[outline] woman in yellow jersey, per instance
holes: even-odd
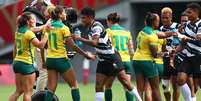
[[[74,50],[84,56],[89,59],[95,59],[95,56],[86,52],[83,51],[75,45],[73,40],[72,39],[71,34],[69,28],[62,23],[62,21],[66,19],[66,14],[63,7],[61,6],[56,6],[56,7],[51,13],[51,19],[52,17],[51,26],[55,28],[49,30],[47,33],[48,33],[48,53],[46,63],[47,68],[48,72],[48,90],[46,93],[45,97],[45,101],[52,101],[53,97],[53,93],[50,92],[55,92],[57,86],[58,78],[58,74],[62,74],[61,75],[66,82],[68,83],[71,88],[71,92],[73,101],[80,101],[80,94],[78,88],[78,84],[75,77],[75,74],[67,56],[66,48],[66,44],[67,45]]]
[[[48,77],[47,70],[44,66],[45,62],[45,57],[47,54],[47,44],[44,49],[39,49],[41,50],[37,49],[35,51],[35,63],[37,67],[39,75],[37,78],[36,83],[36,92],[39,91],[44,91],[46,86],[47,86],[47,79]],[[44,15],[47,21],[46,24],[39,26],[38,26],[34,29],[40,29],[37,31],[42,32],[43,32],[44,27],[46,27],[46,29],[51,29],[50,23],[51,21],[50,14],[52,11],[53,9],[54,11],[55,6],[51,5],[47,7],[44,12]],[[32,97],[32,101],[34,99],[33,95]],[[40,28],[41,27],[43,28]]]
[[[156,35],[157,31],[154,30],[159,26],[159,17],[157,14],[149,13],[146,16],[145,21],[146,25],[143,29],[143,30],[139,32],[139,34],[137,38],[137,49],[134,55],[133,60],[133,66],[135,70],[136,75],[136,79],[138,91],[143,99],[144,83],[144,79],[148,79],[152,89],[153,101],[159,101],[161,100],[159,88],[159,82],[158,69],[155,67],[154,58],[157,57],[158,43],[158,36]]]
[[[124,65],[124,69],[127,75],[126,79],[131,80],[132,66],[130,60],[130,59],[134,54],[132,39],[131,32],[125,29],[119,25],[120,20],[120,16],[116,13],[110,13],[107,17],[107,24],[109,28],[106,30],[110,37],[112,41],[112,45],[119,53],[122,59],[123,65]],[[115,75],[114,77],[110,77],[112,78],[106,83],[105,88],[105,100],[108,101],[112,101],[112,92],[111,88],[114,80],[115,80]],[[128,101],[132,101],[134,100],[133,95],[131,95],[127,90],[125,94],[126,96],[126,100]]]
[[[14,56],[13,68],[15,73],[16,78],[16,91],[9,97],[9,101],[16,101],[21,94],[24,93],[23,97],[23,101],[31,101],[31,98],[33,85],[35,81],[35,69],[33,66],[33,54],[34,46],[39,48],[43,48],[48,38],[46,34],[44,36],[42,40],[40,41],[37,39],[35,35],[30,29],[35,26],[36,22],[36,20],[35,16],[31,13],[25,12],[27,13],[24,13],[19,17],[18,18],[17,24],[18,28],[17,32],[15,34],[14,53],[13,52]]]

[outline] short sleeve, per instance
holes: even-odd
[[[163,45],[166,45],[167,44],[167,40],[165,39],[163,39]]]
[[[162,31],[163,27],[162,25],[159,29],[159,31]]]
[[[96,26],[91,29],[92,31],[91,36],[93,37],[95,35],[99,35],[99,37],[102,31],[103,31],[102,27],[98,26]]]
[[[106,31],[106,32],[111,39],[113,35],[113,34],[111,29],[107,28]]]
[[[31,31],[27,31],[25,35],[25,38],[30,41],[34,39],[35,38],[36,38],[35,34]]]
[[[69,28],[65,26],[66,27],[63,27],[62,31],[63,29],[63,34],[64,38],[65,38],[69,37],[71,33],[70,34],[70,29]]]
[[[198,29],[197,34],[201,34],[201,25],[197,27],[199,28]]]
[[[148,37],[149,43],[151,45],[158,45],[158,38],[156,34],[149,35],[149,39]]]

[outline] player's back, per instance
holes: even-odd
[[[68,27],[63,24],[62,22],[58,21],[52,21],[51,24],[54,28],[49,30],[48,33],[48,56],[46,57],[51,58],[61,58],[66,57],[66,52],[67,54],[66,49],[65,42],[66,38],[70,36],[70,32]]]
[[[16,55],[15,60],[25,62],[29,64],[33,64],[33,60],[34,54],[33,49],[34,51],[34,47],[31,43],[32,39],[36,38],[35,34],[26,27],[22,27],[20,28],[19,28],[17,32],[15,34],[15,40],[17,51]]]
[[[122,27],[118,25],[114,25],[109,29],[107,29],[107,32],[109,32],[109,36],[111,37],[112,41],[112,45],[120,54],[123,62],[124,61],[129,61],[130,59],[130,58],[128,50],[128,41],[131,40],[132,40],[131,33]]]
[[[135,59],[133,60],[153,60],[153,57],[150,49],[150,45],[158,45],[158,38],[156,34],[156,31],[150,29],[150,27],[146,27],[141,31],[139,33],[137,39],[137,48],[133,58]]]

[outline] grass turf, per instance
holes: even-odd
[[[79,85],[81,97],[81,101],[94,101],[95,92],[94,87],[96,86],[92,83],[91,83],[86,86],[85,86],[81,84]],[[60,101],[72,101],[71,95],[71,91],[68,85],[66,84],[60,84],[57,86],[56,95],[59,97]],[[113,101],[126,101],[125,98],[124,91],[122,87],[119,82],[115,82],[113,85],[113,89],[112,87],[113,93]],[[14,85],[8,86],[6,86],[0,85],[0,101],[8,101],[8,98],[11,93],[15,90],[15,86]],[[201,101],[201,92],[199,91],[198,90],[197,97],[197,101]],[[183,97],[181,96],[180,95],[180,100],[178,101],[184,101]],[[17,101],[22,101],[22,97],[19,97],[21,98]],[[164,98],[163,94],[162,94],[163,100],[161,101],[165,101]],[[162,90],[160,91],[162,92]]]

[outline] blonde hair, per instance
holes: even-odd
[[[161,13],[168,13],[172,14],[172,9],[169,7],[164,7],[161,11]]]
[[[47,10],[50,15],[54,10],[56,7],[53,5],[51,5],[47,7]]]

